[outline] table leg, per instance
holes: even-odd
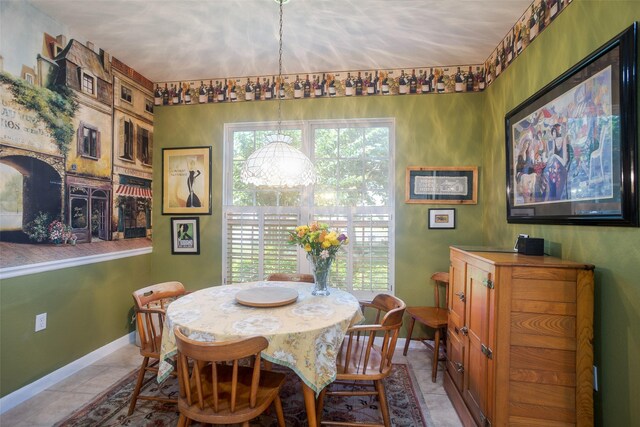
[[[317,427],[316,412],[316,401],[314,392],[308,385],[301,381],[303,395],[308,419],[308,423],[309,427]]]

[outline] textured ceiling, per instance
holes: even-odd
[[[404,68],[482,63],[526,10],[531,0],[291,0],[284,8],[283,73],[288,74],[319,71]],[[278,73],[278,4],[273,0],[30,0],[34,6],[69,28],[70,36],[85,37],[81,42],[91,41],[153,81],[193,80],[224,76],[252,76]]]

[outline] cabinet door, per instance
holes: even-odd
[[[455,385],[459,392],[462,390],[464,377],[464,346],[460,331],[450,326],[447,331],[447,360],[446,362],[447,370]]]
[[[466,269],[466,263],[462,260],[455,257],[451,259],[450,268],[450,277],[448,301],[449,305],[449,324],[458,329],[462,328],[465,324],[465,319],[466,283],[465,279]]]
[[[491,419],[489,396],[489,381],[492,374],[491,352],[488,340],[491,303],[491,289],[488,282],[493,276],[492,272],[486,271],[472,265],[467,265],[467,272],[466,325],[468,329],[468,339],[465,351],[463,397],[471,413],[479,425],[484,425],[487,418]]]

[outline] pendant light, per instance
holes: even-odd
[[[266,137],[267,145],[253,152],[246,160],[241,171],[241,178],[244,183],[251,184],[257,187],[278,189],[301,187],[315,183],[316,177],[314,166],[307,156],[290,144],[292,139],[288,136],[281,133],[281,105],[280,88],[283,83],[282,72],[283,6],[289,0],[275,0],[279,5],[279,40],[278,89],[274,95],[278,97],[278,116],[277,133]]]

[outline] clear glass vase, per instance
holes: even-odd
[[[328,285],[331,266],[333,261],[332,257],[325,258],[309,256],[308,257],[312,265],[315,285],[311,295],[318,296],[326,296],[330,295],[329,287]]]

